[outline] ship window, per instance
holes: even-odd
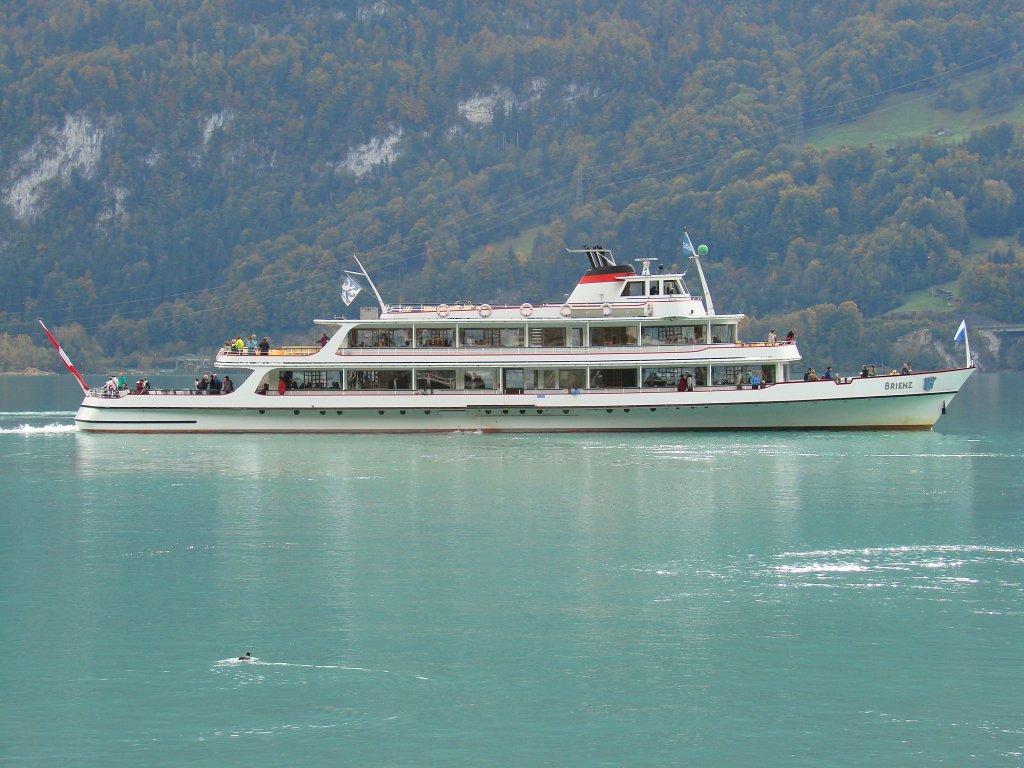
[[[504,387],[507,394],[521,394],[524,389],[524,370],[520,368],[511,368],[503,370],[504,380]]]
[[[416,388],[422,390],[437,390],[435,389],[447,390],[454,389],[456,381],[456,371],[453,369],[429,369],[416,371]]]
[[[665,280],[664,283],[664,291],[665,295],[677,295],[681,293],[681,291],[678,282],[675,280]]]
[[[464,388],[468,390],[476,390],[480,389],[491,390],[495,389],[495,370],[486,368],[479,368],[475,369],[465,369],[463,372],[463,378]]]
[[[562,347],[566,346],[566,329],[562,327],[532,327],[530,330],[530,347]]]
[[[736,342],[736,325],[712,325],[711,328],[712,343],[719,343],[730,344]]]
[[[690,373],[690,382],[692,386],[705,386],[707,382],[707,367],[690,367],[662,366],[660,367],[646,367],[642,369],[642,379],[644,387],[663,388],[678,388],[680,378],[686,373]]]
[[[311,370],[282,372],[281,377],[286,381],[286,387],[290,390],[324,390],[340,388],[341,375],[339,371]]]
[[[689,344],[698,343],[702,340],[704,335],[702,326],[683,326],[679,325],[667,326],[656,326],[644,325],[642,331],[642,345],[647,346]]]
[[[602,368],[600,369],[591,369],[591,384],[592,388],[607,389],[637,388],[638,384],[637,368]]]
[[[519,347],[524,346],[525,333],[523,328],[515,327],[517,328],[506,328],[500,329],[500,346],[505,347]]]
[[[585,388],[586,382],[585,370],[581,369],[540,369],[527,369],[524,373],[524,386],[526,390],[564,390]]]
[[[380,370],[372,369],[360,370],[349,370],[346,374],[346,390],[411,390],[412,375],[410,370]]]
[[[653,296],[660,294],[660,281],[656,280],[651,280],[649,286],[649,294]]]
[[[592,326],[590,332],[591,346],[631,346],[636,345],[636,325],[626,326]]]
[[[412,328],[359,328],[354,330],[350,336],[352,340],[351,346],[360,347],[388,348],[393,347],[407,347],[411,346]]]
[[[494,329],[464,328],[461,333],[461,338],[460,342],[461,346],[472,346],[497,347],[501,345],[501,334],[499,329]]]
[[[760,375],[765,384],[775,383],[775,365],[767,365],[712,366],[712,383],[720,385],[749,385],[751,373],[755,371]]]
[[[622,293],[622,296],[640,296],[644,295],[644,283],[640,281],[630,281],[625,283]]]
[[[417,337],[417,345],[420,347],[451,347],[454,339],[454,328],[421,328]]]

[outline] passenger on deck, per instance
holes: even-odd
[[[257,340],[255,334],[251,334],[249,338],[246,343],[247,350],[249,355],[255,355],[257,350]]]
[[[216,373],[211,378],[209,384],[209,394],[213,395],[217,395],[221,394],[222,388],[222,383],[220,379]]]
[[[762,381],[761,376],[756,372],[752,372],[750,378],[751,389],[757,390],[761,388]]]
[[[204,374],[201,380],[198,382],[197,387],[199,394],[205,394],[209,391],[210,381],[208,374]]]
[[[824,380],[833,380],[834,378],[831,366],[827,366],[826,370],[821,378]]]
[[[876,369],[874,365],[870,365],[868,369],[868,376],[870,377],[874,377],[878,374],[876,374]]]
[[[903,365],[900,371],[900,375],[907,375],[913,372],[911,367],[909,361],[906,361]]]
[[[234,391],[234,384],[228,375],[224,377],[222,389],[223,394],[228,394]]]
[[[860,375],[861,378],[865,378],[869,377],[869,370],[867,365],[863,365],[862,368]]]
[[[287,383],[284,378],[279,378],[278,385],[278,395],[284,395],[287,390]]]
[[[259,353],[261,355],[269,355],[270,344],[269,339],[266,335],[258,345]]]
[[[767,339],[768,344],[774,344],[778,341],[775,329],[771,329],[768,334]]]
[[[233,351],[237,354],[243,354],[245,347],[245,343],[240,334],[234,339],[233,346]]]
[[[262,395],[267,395],[269,392],[269,383],[265,381],[256,393]]]
[[[329,341],[329,337],[328,337],[325,332],[321,337],[319,341],[321,347],[324,347],[327,343]]]
[[[795,329],[792,329],[787,332],[786,337],[786,343],[793,343],[795,340]]]

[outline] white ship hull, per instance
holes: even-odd
[[[125,395],[114,398],[87,396],[75,418],[82,431],[142,433],[410,433],[469,431],[492,432],[559,432],[724,430],[931,429],[975,369],[966,369],[833,381],[783,383],[760,389],[708,389],[686,392],[641,390],[574,393],[560,392],[505,394],[497,392],[373,393],[303,392],[261,395],[241,392],[217,396],[186,394]]]

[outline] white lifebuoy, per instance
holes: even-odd
[[[532,316],[534,309],[532,305],[528,303],[523,303],[520,308],[520,312],[523,317],[528,317]]]
[[[446,304],[442,304],[437,307],[437,316],[440,318],[446,318],[449,313],[449,306]]]
[[[644,314],[648,317],[652,317],[654,313],[655,308],[653,302],[647,302],[644,308]]]
[[[560,309],[560,313],[562,317],[567,318],[571,317],[572,313],[572,307],[567,304],[563,304]]]
[[[478,307],[478,312],[480,316],[485,318],[490,316],[492,312],[492,307],[488,304],[483,304]]]
[[[608,317],[612,312],[612,308],[610,304],[604,303],[601,308],[602,315]]]

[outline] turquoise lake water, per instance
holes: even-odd
[[[1024,376],[974,376],[934,432],[683,434],[676,435],[130,436],[77,434],[71,426],[79,393],[68,377],[0,377],[0,764],[24,766],[856,766],[1017,765],[1024,761]],[[257,662],[232,660],[250,650]]]

